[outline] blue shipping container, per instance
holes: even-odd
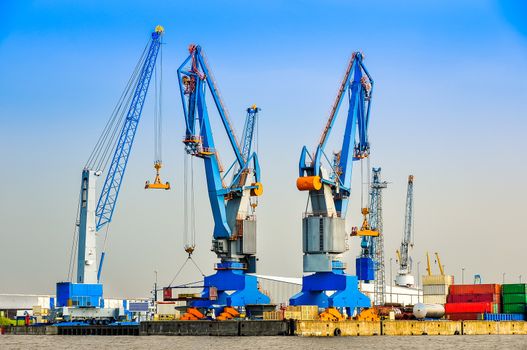
[[[525,318],[524,314],[502,314],[504,313],[498,314],[486,313],[484,314],[483,315],[483,320],[496,321],[521,321],[525,320]]]

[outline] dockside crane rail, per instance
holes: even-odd
[[[309,191],[308,201],[311,205],[311,212],[305,212],[303,220],[303,271],[315,274],[304,276],[302,291],[290,299],[291,305],[317,305],[321,307],[333,306],[347,308],[348,313],[358,307],[367,307],[371,304],[369,299],[357,289],[357,277],[344,274],[345,264],[340,260],[343,253],[348,250],[346,242],[348,237],[345,227],[345,220],[351,190],[352,168],[353,161],[365,159],[370,155],[370,145],[368,139],[368,129],[373,87],[373,80],[363,63],[363,54],[355,51],[348,63],[344,77],[340,85],[328,119],[314,154],[309,153],[306,146],[302,148],[299,164],[299,177],[296,183],[298,190]],[[349,104],[341,150],[334,154],[332,161],[326,156],[325,149],[342,103],[346,97]],[[328,160],[329,168],[322,164],[324,159]],[[325,291],[338,290],[331,295]]]
[[[396,277],[396,284],[400,286],[411,286],[415,284],[413,275],[411,275],[412,271],[412,259],[410,254],[410,250],[413,246],[413,241],[414,237],[413,230],[413,220],[414,194],[413,196],[414,188],[414,176],[410,174],[408,178],[405,213],[405,225],[400,249],[398,252],[399,271]]]
[[[263,192],[263,187],[260,181],[260,169],[257,153],[252,150],[256,120],[259,108],[254,105],[247,109],[247,116],[241,146],[238,140],[216,83],[200,46],[191,44],[189,48],[189,55],[177,70],[181,98],[184,112],[185,128],[184,144],[186,153],[192,158],[202,159],[204,163],[208,191],[214,222],[212,249],[220,260],[215,268],[217,272],[213,275],[204,277],[204,288],[200,300],[193,302],[193,306],[208,307],[214,304],[233,306],[243,306],[247,304],[268,304],[270,299],[258,290],[256,277],[246,274],[256,271],[256,218],[250,198],[260,196]],[[215,144],[206,98],[207,94],[211,96],[234,154],[234,162],[225,170],[220,161],[219,152]],[[227,180],[228,174],[232,174],[232,179]]]
[[[61,282],[57,284],[57,307],[67,307],[74,305],[81,307],[102,307],[102,286],[100,282],[101,273],[105,255],[104,248],[108,234],[108,226],[112,220],[121,188],[150,83],[156,64],[164,28],[158,25],[153,32],[140,58],[130,79],[85,166],[82,172],[81,186],[78,216],[68,275],[68,282]],[[96,234],[106,226],[105,240],[98,264]],[[96,179],[104,173],[109,162],[109,167],[100,195],[96,200]],[[73,263],[75,254],[77,258],[77,276],[76,283],[71,282],[73,274]]]

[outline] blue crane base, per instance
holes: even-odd
[[[341,270],[335,270],[331,272],[318,272],[303,277],[303,284],[301,292],[300,292],[289,299],[290,305],[317,305],[321,308],[335,307],[338,308],[346,308],[348,315],[352,315],[357,308],[364,308],[372,306],[369,298],[358,289],[358,280],[356,276],[347,275]],[[327,295],[326,291],[334,291],[332,295]]]
[[[270,298],[259,290],[257,279],[255,276],[245,274],[243,270],[224,269],[218,270],[215,274],[204,277],[204,288],[201,294],[201,298],[204,299],[191,302],[192,307],[203,307],[208,308],[221,305],[228,306],[244,306],[250,304],[270,304]],[[216,288],[217,296],[211,299],[211,287]]]

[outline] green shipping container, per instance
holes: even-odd
[[[503,284],[502,287],[502,293],[503,295],[508,294],[527,294],[527,284]]]
[[[509,314],[524,313],[525,311],[525,304],[504,304],[503,307],[503,311],[501,312]]]
[[[527,294],[505,294],[502,296],[502,300],[503,304],[514,304],[527,303]]]

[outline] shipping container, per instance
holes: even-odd
[[[447,296],[445,295],[423,295],[423,303],[428,304],[445,304],[447,301]]]
[[[500,303],[501,298],[499,294],[494,294],[489,294],[449,294],[447,298],[447,303],[460,303],[481,302],[489,302]]]
[[[483,314],[481,313],[468,312],[466,313],[462,313],[446,314],[446,319],[455,321],[464,320],[479,320],[483,319]]]
[[[445,303],[445,310],[447,314],[458,313],[494,313],[499,312],[499,308],[497,303],[483,302],[477,302],[473,303]]]
[[[511,314],[520,313],[525,313],[526,311],[526,305],[522,303],[523,304],[503,304],[503,313]]]
[[[449,285],[445,284],[441,285],[423,285],[423,295],[447,295],[449,290]]]
[[[527,284],[503,284],[502,287],[503,294],[527,294]]]
[[[449,294],[457,294],[455,295],[462,294],[500,294],[501,290],[501,285],[497,284],[466,284],[464,285],[451,285],[449,290]]]
[[[502,300],[503,302],[503,304],[519,304],[523,303],[523,304],[527,303],[527,294],[503,294]]]
[[[487,313],[483,314],[483,320],[496,321],[524,321],[525,319],[525,315],[520,313],[516,314],[508,314],[502,313],[492,314]]]
[[[454,276],[452,275],[423,275],[422,278],[422,282],[423,286],[426,285],[450,285],[454,283]]]

